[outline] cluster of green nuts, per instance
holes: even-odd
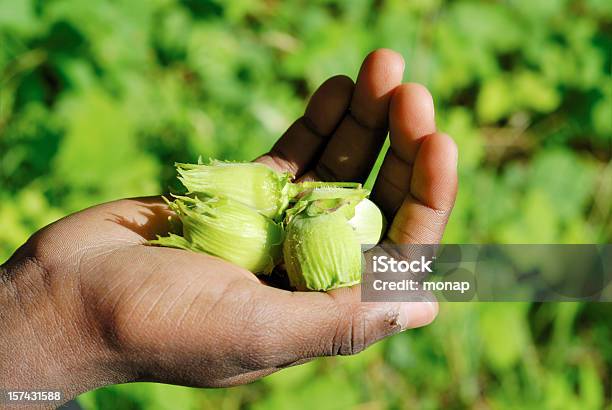
[[[357,183],[345,182],[310,182],[292,183],[292,174],[276,172],[263,164],[213,161],[208,164],[176,164],[179,179],[188,193],[182,196],[175,196],[173,201],[166,201],[182,222],[182,235],[171,234],[149,242],[155,245],[173,247],[204,253],[222,258],[257,274],[270,274],[276,266],[283,264],[292,287],[298,290],[328,290],[358,283],[361,278],[361,257],[363,248],[377,244],[385,230],[385,220],[377,206],[367,198],[370,192]]]

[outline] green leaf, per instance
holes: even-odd
[[[485,356],[486,361],[494,370],[503,371],[507,371],[518,363],[524,353],[530,346],[530,336],[526,326],[525,315],[529,304],[509,303],[492,303],[483,305],[480,311],[480,318],[479,323]]]
[[[498,76],[486,80],[479,91],[476,106],[476,110],[480,120],[485,123],[489,123],[497,121],[511,113],[514,108],[514,92],[508,78],[502,76]]]
[[[139,149],[138,142],[134,135],[133,124],[127,107],[122,107],[101,91],[94,88],[84,93],[69,96],[62,101],[60,110],[66,124],[67,131],[55,159],[54,175],[56,186],[62,186],[69,190],[68,206],[73,209],[78,207],[78,196],[88,192],[91,199],[98,202],[124,197],[156,194],[159,190],[156,180],[160,168],[157,162]]]

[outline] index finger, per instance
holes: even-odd
[[[322,149],[327,143],[348,108],[354,87],[353,81],[346,76],[338,75],[328,79],[319,87],[311,97],[303,116],[297,119],[274,145],[270,152],[256,159],[256,162],[263,163],[279,171],[288,171],[297,177],[301,176],[316,160]]]

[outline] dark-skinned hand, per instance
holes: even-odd
[[[121,200],[92,207],[59,220],[36,233],[0,269],[0,389],[61,389],[68,398],[99,386],[132,381],[154,381],[184,385],[222,387],[246,383],[283,368],[321,356],[351,355],[386,336],[430,323],[438,313],[435,301],[403,303],[361,303],[359,286],[326,292],[293,292],[264,285],[251,272],[214,257],[176,249],[147,246],[145,241],[168,232],[170,212],[159,197]],[[386,240],[394,243],[439,243],[455,199],[457,150],[451,138],[436,131],[432,98],[424,87],[415,83],[401,84],[405,64],[399,54],[382,48],[367,55],[355,83],[346,76],[334,76],[323,83],[311,98],[303,116],[296,120],[268,153],[255,160],[274,168],[292,172],[298,179],[365,181],[388,132],[391,142],[371,196],[391,221]]]

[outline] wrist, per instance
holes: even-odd
[[[111,351],[103,349],[95,340],[94,335],[83,325],[83,321],[75,312],[74,304],[66,294],[70,292],[70,286],[60,291],[62,298],[54,297],[54,284],[49,272],[32,258],[22,258],[0,268],[0,367],[0,390],[38,390],[61,391],[63,400],[68,400],[80,393],[103,385],[125,381],[125,378]]]

